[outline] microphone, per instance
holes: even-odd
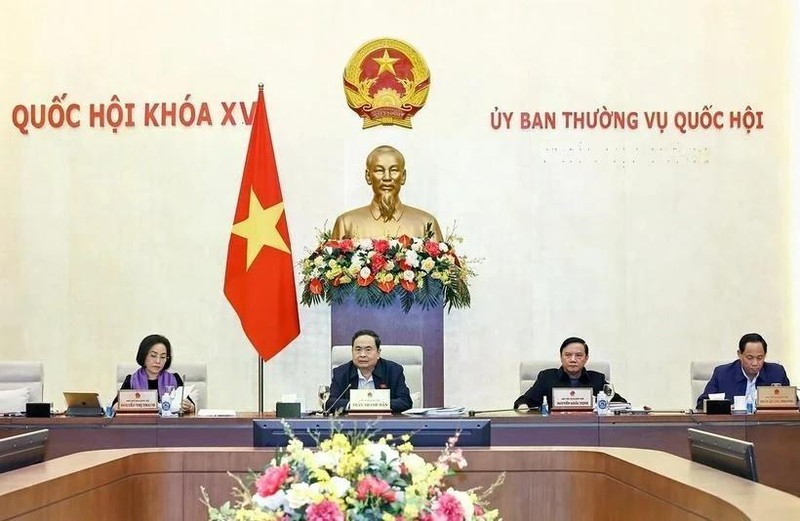
[[[468,417],[473,417],[477,415],[493,413],[516,412],[521,412],[526,413],[532,409],[525,409],[521,407],[519,408],[502,409],[484,410],[468,410]]]
[[[179,404],[179,416],[183,416],[183,403],[185,390],[186,382],[186,375],[184,374],[180,376],[182,376],[182,380],[183,384],[181,387],[181,394]]]
[[[334,408],[336,404],[344,395],[351,388],[352,384],[349,382],[342,392],[336,398],[329,407],[324,409],[322,412],[323,416],[327,417]]]

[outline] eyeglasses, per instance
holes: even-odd
[[[153,361],[165,361],[170,358],[166,355],[159,355],[155,353],[150,353],[152,354],[148,354],[148,358]]]

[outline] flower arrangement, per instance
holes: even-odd
[[[390,305],[399,297],[403,312],[408,312],[415,303],[424,309],[447,305],[447,309],[469,307],[471,299],[467,280],[475,274],[468,266],[466,259],[456,256],[453,244],[462,240],[451,233],[443,243],[432,240],[433,232],[429,226],[424,237],[409,237],[405,235],[396,238],[380,239],[332,239],[329,231],[321,233],[319,246],[302,263],[302,291],[301,303],[309,306],[323,302],[341,302],[350,295],[354,295],[355,301],[363,307],[384,307]]]
[[[396,441],[388,434],[373,442],[367,434],[348,436],[340,432],[323,441],[318,441],[319,449],[315,451],[305,447],[302,441],[293,436],[286,426],[291,438],[286,448],[278,453],[263,473],[251,476],[253,491],[238,478],[239,487],[233,492],[237,499],[233,506],[229,501],[217,508],[210,505],[207,493],[203,490],[203,503],[208,506],[209,521],[460,521],[464,520],[485,521],[500,520],[498,511],[487,508],[486,497],[505,479],[503,474],[479,496],[478,489],[459,491],[447,486],[445,478],[468,465],[460,450],[455,448],[459,434],[450,438],[436,461],[431,464],[415,453],[407,435]]]

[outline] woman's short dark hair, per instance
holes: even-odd
[[[588,344],[582,339],[577,337],[569,337],[562,342],[560,349],[560,354],[562,354],[566,346],[573,343],[578,343],[583,344],[584,348],[585,355],[588,356],[589,352]]]
[[[351,347],[353,347],[356,339],[361,336],[370,336],[374,339],[375,343],[377,349],[380,350],[381,345],[381,341],[379,335],[375,332],[371,330],[367,329],[363,329],[355,332],[351,340]]]
[[[137,363],[143,368],[145,365],[145,360],[150,350],[154,345],[161,344],[165,346],[166,350],[167,360],[162,370],[167,370],[171,365],[172,358],[171,353],[171,344],[167,338],[158,334],[152,334],[145,337],[140,343],[136,358]]]
[[[747,343],[761,343],[763,347],[765,355],[767,352],[767,343],[761,335],[757,333],[748,333],[741,337],[739,344],[739,352],[743,353]]]

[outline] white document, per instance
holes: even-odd
[[[196,393],[194,385],[187,385],[178,387],[170,393],[171,404],[170,405],[170,411],[174,413],[180,412],[182,401],[183,399],[192,398],[194,402],[195,400]]]
[[[725,393],[710,393],[708,397],[709,400],[724,400],[725,398]]]
[[[234,410],[222,409],[200,409],[197,413],[197,417],[236,417],[236,413]]]

